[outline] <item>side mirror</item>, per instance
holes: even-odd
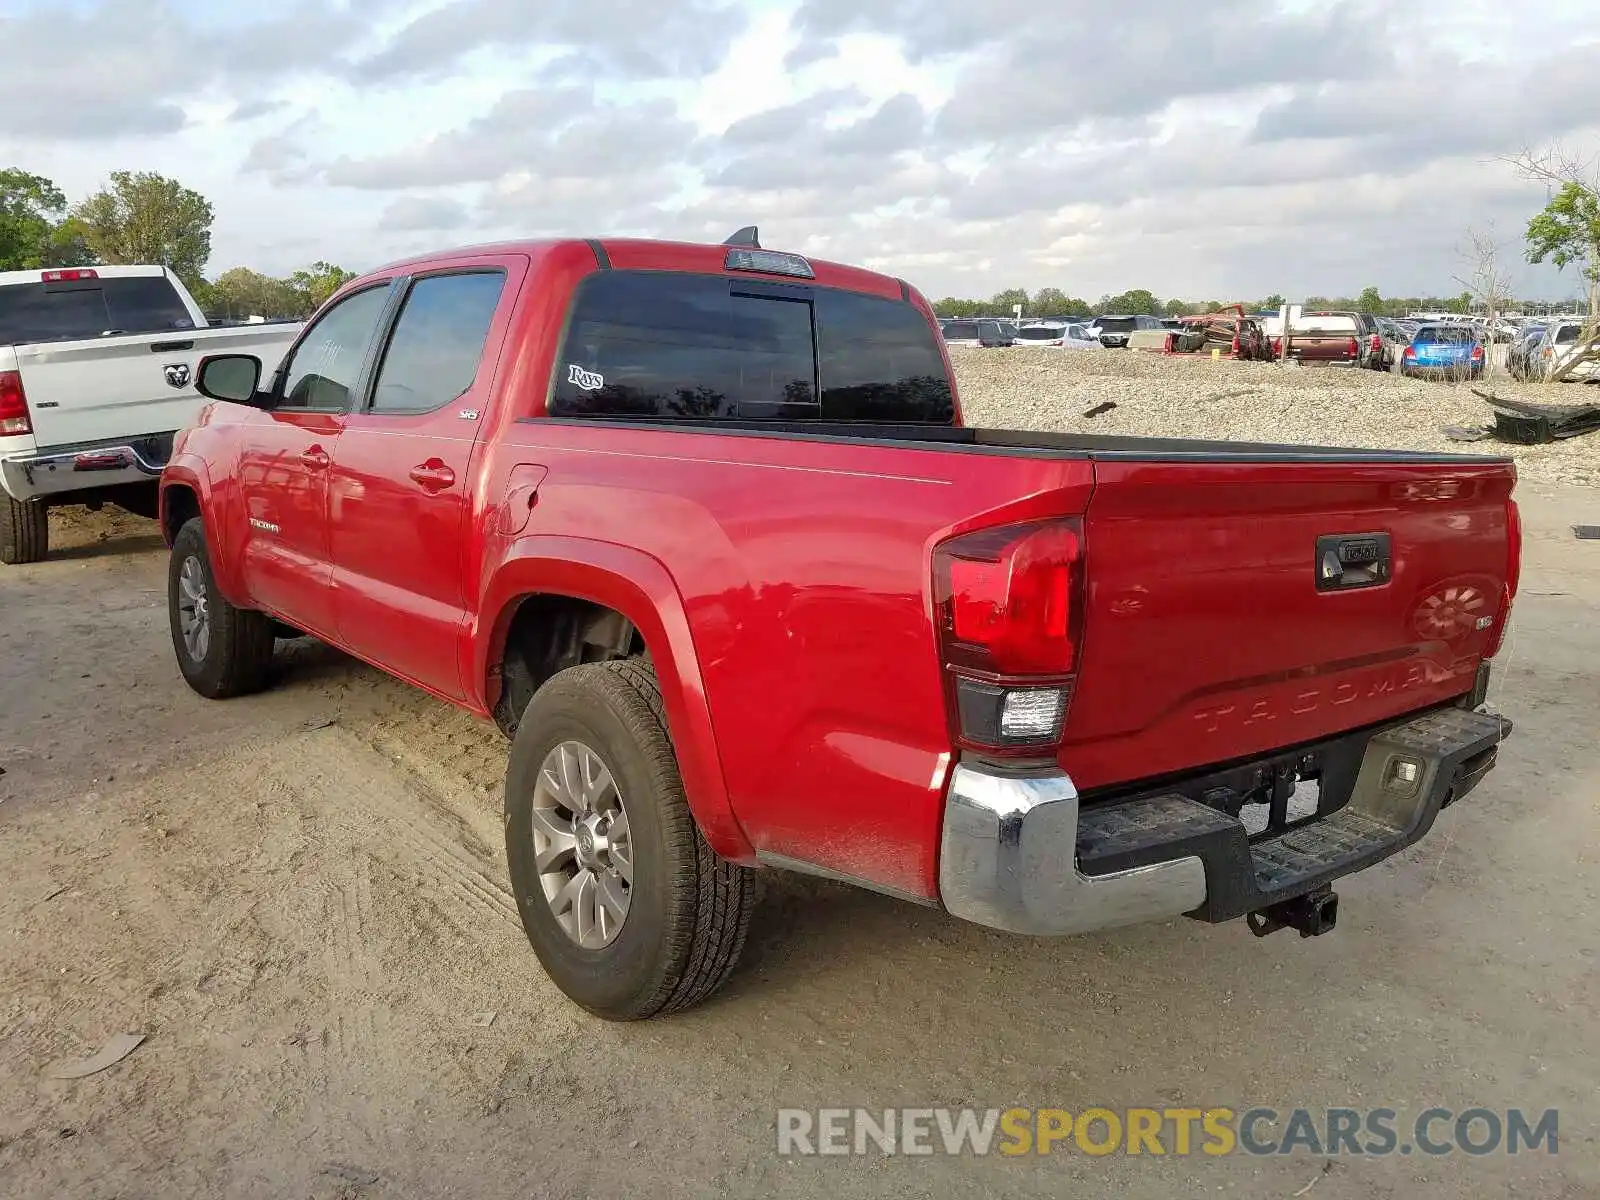
[[[258,391],[262,369],[261,360],[253,355],[225,354],[204,357],[199,365],[195,385],[200,394],[211,399],[240,404],[265,410],[272,408],[272,398]]]

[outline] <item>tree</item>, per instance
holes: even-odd
[[[212,208],[203,196],[155,172],[113,172],[107,185],[74,208],[71,214],[81,222],[87,247],[106,263],[154,263],[169,267],[188,285],[198,286],[203,278],[202,271],[210,255]]]
[[[1468,267],[1467,274],[1454,276],[1468,291],[1462,294],[1470,300],[1469,308],[1482,308],[1486,323],[1486,359],[1483,373],[1491,378],[1496,370],[1493,346],[1501,315],[1505,312],[1511,284],[1500,266],[1499,243],[1491,230],[1469,230],[1467,244],[1460,252]]]
[[[1370,314],[1382,314],[1385,310],[1385,303],[1377,286],[1367,286],[1361,293],[1356,303],[1357,312]]]
[[[289,280],[273,278],[243,267],[237,267],[223,273],[209,285],[209,303],[204,306],[209,314],[232,319],[242,319],[252,316],[272,318],[300,318],[308,314],[311,308],[306,293]]]
[[[53,265],[50,252],[61,217],[66,208],[66,197],[49,179],[14,168],[0,170],[0,270],[21,270]]]
[[[287,282],[305,297],[307,312],[315,311],[344,284],[356,278],[356,274],[331,263],[319,260],[306,269],[296,271]]]
[[[1150,291],[1142,289],[1136,289],[1114,296],[1109,296],[1102,299],[1102,312],[1139,315],[1159,315],[1162,311],[1161,304]]]
[[[1084,300],[1067,296],[1061,289],[1046,286],[1034,294],[1031,307],[1032,315],[1051,318],[1069,318],[1086,317],[1091,315],[1091,308]]]
[[[1014,288],[995,293],[990,302],[990,306],[994,315],[1011,316],[1015,307],[1020,305],[1024,313],[1028,312],[1030,299],[1026,289]]]
[[[1527,257],[1534,264],[1552,260],[1559,270],[1574,266],[1587,292],[1587,315],[1571,351],[1564,355],[1550,377],[1553,382],[1569,379],[1581,364],[1600,361],[1600,158],[1585,158],[1555,146],[1541,153],[1525,151],[1509,161],[1526,177],[1542,181],[1552,193],[1544,209],[1530,220],[1526,233]]]
[[[1186,302],[1178,299],[1172,299],[1166,302],[1163,310],[1166,316],[1175,317],[1187,315],[1190,307]]]
[[[937,316],[945,318],[967,318],[975,316],[985,307],[981,302],[953,297],[945,297],[933,302],[932,307]]]
[[[1263,299],[1258,307],[1262,310],[1277,310],[1282,308],[1286,304],[1286,300],[1283,295],[1274,293]]]

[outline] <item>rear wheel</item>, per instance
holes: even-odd
[[[552,677],[533,697],[514,737],[506,784],[506,838],[511,881],[526,934],[548,975],[566,995],[590,1012],[610,1020],[635,1020],[684,1009],[704,1000],[726,981],[741,953],[755,901],[756,883],[751,872],[720,859],[703,839],[686,804],[654,672],[645,660],[628,659],[573,667]]]
[[[4,505],[0,512],[0,563],[15,565],[41,562],[48,554],[48,510],[40,501],[19,501],[0,492]]]
[[[265,614],[233,606],[219,592],[213,575],[202,520],[196,516],[185,523],[174,540],[169,565],[169,619],[175,654],[183,677],[193,690],[210,699],[224,699],[260,690],[265,685],[273,651],[274,624]]]

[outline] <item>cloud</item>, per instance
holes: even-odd
[[[1088,297],[1138,287],[1197,298],[1360,289],[1449,291],[1467,226],[1495,223],[1527,288],[1566,294],[1571,280],[1519,264],[1515,237],[1544,198],[1494,157],[1555,136],[1600,153],[1600,55],[1591,0],[1545,0],[1537,18],[1492,0],[1211,0],[1203,5],[1027,6],[1003,12],[937,0],[291,0],[256,7],[189,0],[0,0],[7,103],[0,107],[0,159],[52,176],[76,199],[116,168],[157,169],[202,190],[216,207],[218,260],[279,272],[318,257],[358,266],[420,251],[466,228],[482,239],[532,234],[632,234],[716,239],[756,222],[770,244],[881,268],[939,294],[1049,285]]]
[[[384,45],[355,64],[356,76],[375,83],[449,75],[462,57],[481,49],[560,48],[580,51],[585,58],[619,74],[642,78],[704,74],[715,68],[744,22],[744,11],[738,5],[707,0],[499,0],[450,0],[405,24]]]
[[[383,230],[401,232],[425,232],[458,230],[466,226],[472,221],[467,207],[457,200],[447,197],[403,197],[390,202],[378,222],[378,227]]]
[[[343,156],[326,166],[325,177],[333,185],[377,190],[470,183],[490,183],[526,174],[544,181],[607,176],[624,177],[683,158],[697,136],[693,125],[679,116],[672,102],[653,100],[622,104],[600,101],[590,87],[564,86],[514,91],[503,95],[485,115],[403,151],[363,158]]]
[[[186,127],[189,103],[219,88],[238,90],[276,86],[332,67],[344,51],[363,37],[366,26],[355,11],[306,1],[272,16],[213,28],[197,25],[184,11],[166,0],[104,0],[87,8],[44,3],[13,17],[0,16],[5,102],[0,105],[0,135],[33,141],[90,141],[174,134]],[[259,94],[246,98],[244,108],[262,103]]]

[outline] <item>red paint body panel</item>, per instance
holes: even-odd
[[[1081,787],[1092,787],[1245,757],[1388,719],[1468,692],[1491,635],[1474,621],[1497,613],[1507,570],[1509,467],[1334,463],[1292,464],[1100,462],[1087,524],[1089,605],[1079,692],[1059,759]],[[1392,578],[1381,586],[1344,592],[1315,590],[1315,540],[1319,535],[1390,533],[1394,557]]]
[[[940,824],[954,746],[934,619],[930,561],[936,543],[972,529],[1049,517],[1084,518],[1087,609],[1077,686],[1058,758],[1082,787],[1097,787],[1230,760],[1353,728],[1464,694],[1492,633],[1456,624],[1463,589],[1499,596],[1508,572],[1510,466],[1432,463],[1149,461],[1041,446],[1002,448],[545,418],[557,350],[576,284],[600,267],[591,245],[569,240],[477,248],[386,267],[387,277],[478,263],[504,267],[508,281],[472,392],[434,414],[287,416],[216,404],[183,437],[163,486],[193,486],[200,498],[225,595],[265,609],[480,715],[495,706],[505,636],[521,600],[539,592],[575,597],[614,609],[632,621],[654,659],[690,805],[713,848],[738,861],[782,855],[920,897],[935,898]],[[1396,570],[1384,587],[1333,595],[1313,589],[1317,535],[1389,532]],[[615,269],[721,272],[722,248],[616,239],[602,249]],[[904,284],[857,268],[815,262],[816,284],[899,298]],[[331,457],[319,485],[301,459],[315,445]],[[418,467],[455,476],[431,491],[411,475]]]

